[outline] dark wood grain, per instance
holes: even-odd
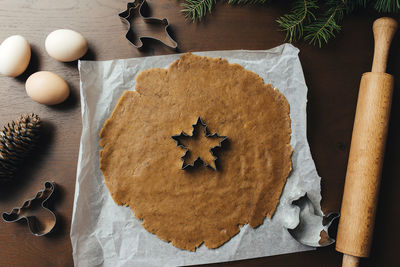
[[[0,211],[8,211],[36,193],[47,179],[57,182],[58,190],[55,205],[59,220],[57,230],[49,236],[38,238],[29,233],[24,224],[7,224],[0,221],[0,266],[73,266],[71,245],[69,235],[72,211],[81,126],[79,94],[79,76],[76,63],[60,63],[49,57],[44,50],[44,41],[48,33],[59,28],[70,28],[81,32],[89,41],[90,51],[84,58],[94,60],[103,60],[173,53],[169,49],[152,42],[150,47],[141,52],[131,46],[124,38],[126,27],[116,15],[125,8],[126,1],[96,0],[72,0],[66,1],[40,0],[1,0],[0,5],[0,40],[14,34],[21,34],[29,40],[32,48],[32,59],[28,69],[23,75],[17,78],[0,77],[0,124],[4,124],[23,113],[35,112],[41,116],[45,129],[40,148],[21,169],[12,185],[0,187]],[[301,42],[296,44],[301,50],[300,57],[309,91],[308,114],[308,136],[312,154],[322,181],[323,208],[326,212],[339,210],[344,181],[357,95],[361,74],[370,70],[373,50],[372,21],[379,16],[366,10],[345,19],[342,32],[337,39],[322,49],[315,48]],[[269,49],[284,42],[284,33],[279,31],[275,19],[287,11],[287,3],[264,6],[234,7],[219,3],[213,13],[201,22],[195,24],[185,20],[179,12],[181,1],[148,0],[153,16],[168,18],[179,46],[179,52],[239,49]],[[361,261],[361,266],[394,266],[397,262],[397,242],[400,238],[400,231],[397,227],[400,223],[400,195],[397,191],[400,187],[400,165],[397,160],[400,149],[399,135],[400,107],[399,83],[400,77],[400,34],[394,39],[389,60],[388,72],[394,74],[396,81],[389,135],[382,182],[374,244],[370,259]],[[37,70],[49,70],[57,73],[66,79],[72,90],[71,97],[63,104],[51,108],[31,101],[25,92],[24,83],[28,76]],[[341,256],[333,246],[310,252],[299,253],[222,264],[218,266],[341,266]]]

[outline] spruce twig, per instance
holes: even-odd
[[[201,20],[207,13],[207,12],[211,13],[211,11],[216,2],[216,0],[186,0],[184,4],[183,2],[181,5],[184,9],[180,10],[185,16],[187,19],[191,19],[192,21]],[[264,4],[268,1],[266,0],[228,0],[228,3],[233,5],[256,4]]]
[[[379,12],[396,12],[400,9],[400,5],[399,0],[394,0],[390,1],[386,0],[377,0],[374,6],[375,9]]]
[[[290,13],[285,15],[281,17],[276,20],[281,27],[283,31],[286,31],[286,39],[290,42],[295,41],[303,36],[303,28],[304,23],[308,23],[312,20],[315,20],[315,16],[313,12],[314,9],[318,9],[317,2],[319,0],[301,0],[295,2],[292,9]]]
[[[320,47],[334,37],[341,29],[341,23],[345,14],[350,14],[357,9],[371,7],[375,9],[379,12],[398,12],[400,9],[400,0],[326,0],[322,1],[316,0],[292,0],[293,3],[290,12],[280,17],[276,20],[283,31],[286,31],[286,40],[293,42],[302,38],[312,44]],[[182,11],[187,18],[194,21],[199,20],[207,14],[211,12],[217,0],[183,0],[186,2],[181,5],[185,8]],[[223,0],[231,5],[259,4],[264,4],[269,0]]]
[[[323,42],[328,43],[329,39],[333,38],[341,29],[341,27],[338,23],[343,19],[345,8],[344,2],[340,2],[337,6],[333,6],[329,8],[323,16],[312,23],[308,25],[306,25],[304,31],[306,32],[304,40],[309,40],[309,43],[313,45],[317,45],[320,47],[322,47]],[[331,4],[336,1],[329,1]]]
[[[194,21],[199,20],[207,14],[207,10],[210,14],[213,7],[216,2],[216,0],[186,0],[186,3],[184,3],[180,4],[185,8],[180,11],[184,13],[185,17]]]
[[[361,8],[366,8],[371,0],[342,0],[343,4],[345,5],[346,13],[349,14],[355,10]]]
[[[254,4],[264,4],[268,1],[266,0],[228,0],[228,3],[231,4],[237,5]]]

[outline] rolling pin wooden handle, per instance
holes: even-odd
[[[389,50],[390,44],[397,29],[397,22],[393,19],[388,17],[384,17],[376,20],[373,24],[373,31],[375,43],[374,54],[372,68],[372,72],[379,72],[384,73],[386,70],[387,61]]]
[[[357,267],[359,263],[359,258],[357,257],[345,254],[343,256],[342,267]]]

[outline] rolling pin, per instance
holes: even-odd
[[[385,73],[390,43],[397,29],[397,22],[390,18],[379,18],[373,24],[373,29],[375,45],[372,71],[363,74],[361,79],[351,143],[344,190],[341,208],[341,215],[339,223],[336,246],[336,250],[343,253],[343,267],[358,267],[359,257],[368,257],[370,252],[382,169],[392,98],[394,80],[393,76]]]

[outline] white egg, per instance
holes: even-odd
[[[67,62],[74,61],[80,58],[87,52],[88,48],[88,44],[85,38],[79,33],[75,31],[67,29],[61,29],[51,32],[47,37],[45,43],[45,48],[48,54],[53,58],[59,61],[63,62]]]
[[[56,74],[48,71],[40,71],[31,75],[27,80],[25,85],[26,91],[29,97],[35,101],[42,104],[49,105],[53,105],[58,104],[62,102],[67,99],[70,93],[70,90],[68,85],[63,78]]]
[[[0,46],[0,73],[1,73],[7,76],[14,77],[18,76],[24,72],[29,64],[31,56],[31,51],[30,46],[27,40],[23,36],[17,35],[13,35],[4,40]]]

